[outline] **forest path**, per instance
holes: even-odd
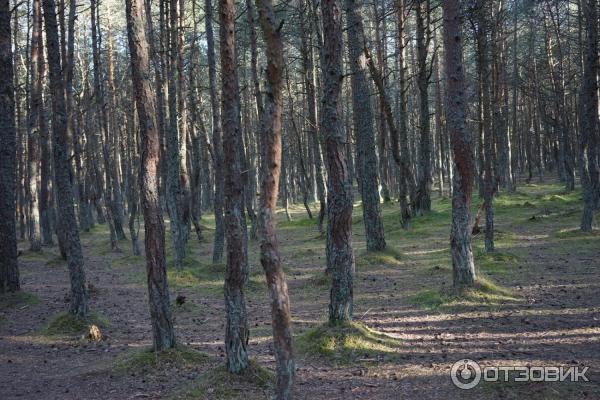
[[[394,399],[523,398],[600,398],[600,234],[579,234],[580,192],[565,194],[558,184],[522,185],[516,194],[499,196],[495,201],[497,253],[490,255],[483,253],[481,234],[474,239],[475,262],[482,274],[511,293],[477,293],[466,299],[453,299],[446,288],[452,285],[448,244],[450,213],[449,199],[435,199],[432,212],[415,220],[410,232],[399,228],[397,203],[383,205],[387,243],[392,251],[366,255],[360,205],[355,208],[353,231],[356,258],[355,319],[400,341],[398,346],[353,347],[351,360],[333,360],[321,355],[298,354],[296,399]],[[191,398],[187,389],[221,363],[223,354],[224,308],[222,298],[222,266],[210,265],[212,218],[204,219],[206,240],[200,244],[191,236],[184,271],[168,271],[172,299],[185,295],[185,305],[174,308],[178,341],[214,356],[196,365],[172,365],[156,373],[117,372],[113,364],[125,354],[151,344],[143,257],[132,257],[129,242],[120,242],[121,252],[111,253],[105,226],[82,235],[88,280],[91,284],[91,309],[111,322],[102,332],[107,338],[98,344],[82,339],[46,336],[42,330],[52,316],[67,309],[68,278],[65,264],[57,257],[56,248],[47,248],[39,255],[25,251],[20,259],[24,291],[35,296],[12,306],[0,305],[0,386],[2,399],[134,399]],[[278,236],[288,279],[296,336],[327,319],[328,283],[322,274],[325,262],[323,238],[319,237],[313,221],[307,220],[301,208],[292,208],[293,221],[287,222],[281,212]],[[469,392],[453,387],[449,373],[453,363],[463,358],[470,358],[484,365],[552,365],[589,366],[588,383],[531,383],[481,384]],[[247,294],[251,336],[249,347],[250,356],[269,369],[274,369],[271,345],[269,306],[255,241],[249,241],[251,271]],[[267,398],[264,390],[248,383],[226,394],[244,399]],[[200,398],[225,398],[209,386]]]

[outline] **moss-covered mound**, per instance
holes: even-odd
[[[302,353],[323,356],[338,364],[346,364],[364,361],[379,360],[393,357],[401,345],[401,341],[383,333],[371,329],[359,322],[348,322],[339,325],[324,324],[303,333],[296,339],[297,349]]]
[[[193,369],[208,362],[210,358],[205,354],[188,346],[179,345],[174,348],[155,353],[152,348],[145,348],[120,355],[111,368],[116,374],[150,374],[163,371],[169,371],[175,369]]]
[[[455,288],[437,290],[433,289],[428,289],[420,291],[410,297],[412,303],[429,309],[450,308],[457,306],[496,306],[507,303],[512,303],[520,301],[519,296],[509,289],[499,286],[488,279],[480,276],[475,283],[474,287],[470,288],[454,289]]]
[[[90,326],[94,325],[100,328],[100,329],[108,327],[109,323],[105,317],[95,313],[91,313],[86,317],[81,317],[65,312],[54,316],[47,325],[43,328],[41,333],[46,336],[85,336],[88,334]]]

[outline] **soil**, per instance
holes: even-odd
[[[564,194],[557,184],[520,186],[518,194],[499,196],[496,207],[497,255],[492,261],[483,253],[481,236],[474,239],[474,253],[484,275],[513,293],[515,298],[491,297],[481,301],[457,301],[433,306],[414,300],[426,292],[443,293],[452,283],[448,246],[450,211],[449,199],[435,199],[433,212],[417,220],[409,233],[399,229],[397,203],[383,205],[387,241],[401,256],[366,255],[360,208],[355,207],[354,238],[357,259],[354,307],[355,319],[378,331],[400,340],[401,345],[374,355],[372,350],[345,363],[317,354],[298,354],[295,393],[297,399],[521,399],[600,399],[600,234],[577,232],[581,196]],[[268,398],[270,391],[250,384],[238,385],[225,395],[217,389],[228,382],[208,382],[205,390],[191,394],[189,390],[223,362],[224,307],[219,280],[197,283],[184,273],[170,273],[171,297],[185,296],[184,306],[175,306],[177,342],[208,354],[207,360],[191,366],[170,365],[151,372],[130,371],[118,372],[113,366],[123,355],[151,346],[151,337],[143,257],[132,257],[129,242],[120,241],[121,252],[111,252],[105,226],[98,226],[91,232],[82,234],[91,309],[109,320],[109,326],[100,329],[104,340],[96,343],[81,337],[46,336],[43,330],[53,316],[68,309],[68,276],[65,264],[57,258],[57,248],[44,248],[42,255],[30,253],[26,241],[20,242],[22,290],[38,298],[0,308],[0,399],[93,399],[236,398]],[[278,235],[289,284],[295,335],[325,321],[329,294],[327,284],[316,279],[325,266],[324,241],[299,207],[291,210],[293,221],[288,223],[281,212]],[[589,382],[569,383],[483,383],[471,390],[456,389],[449,376],[453,363],[466,357],[482,365],[587,366]],[[248,345],[250,356],[267,369],[274,370],[268,300],[258,258],[258,243],[248,242],[252,273],[248,294],[251,339]],[[199,242],[190,236],[187,272],[211,262],[211,219],[206,215],[205,241]]]

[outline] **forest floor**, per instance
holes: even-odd
[[[496,253],[484,254],[482,234],[475,237],[473,246],[477,268],[487,280],[479,289],[458,296],[450,290],[452,282],[449,242],[451,200],[435,198],[432,211],[414,220],[410,231],[401,230],[397,202],[383,205],[388,252],[366,254],[361,205],[354,210],[353,236],[356,259],[354,319],[368,327],[349,328],[346,336],[331,336],[316,328],[326,320],[329,295],[327,278],[323,274],[325,264],[324,239],[300,207],[293,208],[291,223],[281,211],[278,235],[289,287],[297,348],[296,399],[521,399],[600,399],[600,233],[583,234],[578,229],[581,206],[581,192],[565,193],[559,183],[521,184],[515,194],[502,194],[495,199]],[[121,252],[111,252],[106,227],[98,225],[90,232],[81,234],[91,295],[90,305],[104,338],[98,342],[61,331],[61,315],[68,307],[69,282],[66,265],[58,256],[56,248],[45,248],[41,254],[30,253],[26,242],[19,243],[23,294],[0,300],[0,399],[265,399],[271,394],[274,365],[271,341],[270,309],[256,241],[249,241],[251,271],[247,294],[250,329],[249,354],[254,361],[252,370],[245,377],[232,377],[224,372],[224,309],[222,287],[224,265],[211,265],[212,219],[205,217],[204,241],[200,243],[191,235],[184,270],[178,273],[169,265],[169,282],[172,300],[185,295],[184,305],[173,305],[179,349],[158,359],[146,350],[151,346],[144,258],[132,256],[129,241],[120,241]],[[473,390],[456,389],[449,376],[453,362],[469,357],[483,366],[588,366],[589,382],[481,383]]]

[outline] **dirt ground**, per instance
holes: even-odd
[[[452,284],[449,247],[450,200],[435,198],[432,212],[415,220],[409,232],[399,228],[397,203],[382,205],[389,253],[366,254],[360,204],[355,207],[353,231],[356,259],[354,319],[394,339],[390,344],[355,344],[345,359],[298,351],[295,399],[521,399],[600,399],[600,233],[582,234],[578,230],[581,193],[565,193],[557,183],[521,185],[516,194],[499,196],[495,201],[496,254],[485,255],[480,234],[473,242],[479,272],[505,290],[477,293],[462,299],[447,295]],[[0,399],[115,399],[224,398],[257,399],[270,397],[270,388],[213,373],[223,364],[224,306],[222,296],[222,266],[211,266],[212,218],[205,216],[205,240],[200,243],[191,235],[184,272],[169,271],[171,297],[185,296],[184,306],[174,306],[178,342],[209,355],[194,362],[165,363],[154,369],[117,368],[119,361],[151,345],[151,338],[143,257],[132,257],[129,242],[120,242],[121,252],[111,252],[105,226],[96,226],[92,232],[82,234],[87,278],[90,285],[91,309],[109,321],[101,330],[105,339],[97,343],[82,338],[48,334],[45,328],[54,316],[68,308],[68,276],[66,266],[57,256],[57,248],[44,248],[42,255],[30,253],[26,242],[19,243],[23,292],[32,295],[0,303]],[[300,207],[291,209],[293,222],[280,213],[279,236],[289,287],[296,336],[326,320],[329,293],[326,280],[320,278],[325,265],[324,240]],[[536,383],[482,383],[470,391],[455,388],[450,377],[451,364],[466,357],[482,365],[561,366],[588,366],[588,382]],[[247,293],[251,335],[249,347],[250,357],[269,370],[274,370],[268,301],[258,257],[258,243],[249,241],[251,275]]]

